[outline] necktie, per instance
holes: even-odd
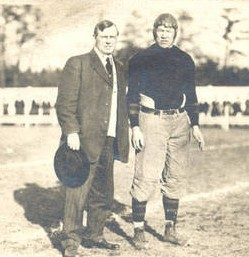
[[[106,69],[109,75],[113,74],[112,73],[112,65],[111,64],[110,59],[108,56],[106,59]]]

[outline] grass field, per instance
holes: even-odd
[[[188,186],[186,196],[182,199],[180,207],[178,229],[189,240],[185,247],[176,247],[160,241],[160,236],[163,231],[163,215],[159,191],[148,205],[146,234],[150,248],[146,252],[140,251],[135,251],[131,243],[133,232],[130,216],[130,202],[129,189],[132,181],[134,160],[132,150],[129,164],[115,163],[115,191],[114,220],[107,223],[106,232],[106,238],[121,243],[121,250],[114,254],[108,251],[80,248],[80,255],[85,256],[97,256],[101,257],[117,255],[126,257],[135,256],[191,257],[195,256],[202,257],[247,257],[249,249],[249,144],[249,129],[242,129],[236,128],[226,131],[216,128],[202,128],[206,141],[206,151],[199,152],[195,143],[192,144],[190,164],[188,171]],[[61,219],[63,214],[63,203],[64,191],[53,172],[53,156],[59,141],[60,131],[58,127],[46,126],[36,126],[27,128],[11,126],[10,127],[2,126],[0,136],[1,143],[0,154],[0,194],[2,201],[0,208],[0,227],[1,231],[0,246],[0,257],[31,257],[35,256],[42,257],[48,256],[52,257],[61,256],[59,243]],[[156,153],[153,154],[151,158],[156,158]]]

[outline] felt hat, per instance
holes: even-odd
[[[63,143],[57,150],[55,154],[54,161],[54,169],[57,176],[64,186],[74,188],[74,187],[78,187],[84,184],[84,183],[87,179],[89,174],[90,163],[88,160],[87,156],[83,150],[81,149],[77,151],[73,150],[72,150],[68,147],[67,143]]]

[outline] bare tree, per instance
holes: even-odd
[[[23,5],[19,6],[15,5],[2,5],[0,11],[1,9],[0,16],[1,14],[0,21],[1,26],[0,35],[0,69],[1,71],[0,76],[1,86],[5,86],[5,68],[6,64],[5,55],[8,45],[5,43],[8,38],[8,33],[6,28],[12,25],[12,29],[11,33],[14,34],[14,38],[12,35],[12,43],[16,46],[18,50],[18,54],[16,58],[14,78],[13,79],[14,83],[12,84],[18,85],[19,70],[20,62],[20,58],[23,45],[32,39],[36,38],[36,33],[39,28],[40,24],[41,16],[41,12],[39,8],[34,7],[30,5]]]
[[[153,41],[152,30],[148,25],[146,22],[145,18],[139,11],[135,10],[134,9],[128,22],[126,23],[123,34],[123,38],[121,40],[122,45],[121,49],[118,50],[118,55],[120,60],[125,63],[127,64],[128,60],[135,54],[142,49],[147,47],[152,44]]]
[[[180,25],[180,29],[179,33],[180,35],[177,44],[180,46],[178,47],[183,47],[186,42],[188,42],[186,43],[192,42],[194,34],[195,33],[189,33],[188,30],[189,32],[188,26],[192,23],[193,19],[190,15],[190,14],[185,11],[181,12],[178,18]]]
[[[225,41],[225,51],[224,62],[223,67],[226,68],[229,62],[230,58],[237,55],[244,56],[245,54],[241,51],[237,49],[232,49],[232,44],[234,41],[241,40],[248,40],[248,37],[247,38],[243,36],[243,37],[238,36],[237,34],[246,34],[248,35],[248,31],[235,31],[235,25],[244,21],[244,19],[235,18],[234,15],[238,10],[235,8],[226,8],[225,7],[223,16],[221,17],[225,19],[226,23],[225,31],[222,37]]]
[[[4,55],[5,49],[4,45],[5,37],[5,29],[4,31],[5,19],[3,17],[3,8],[4,7],[0,6],[0,87],[4,87],[5,85],[5,71],[4,73],[5,68]]]
[[[179,15],[178,19],[179,21],[179,34],[177,38],[177,45],[184,50],[190,53],[198,63],[206,62],[208,60],[208,56],[205,55],[195,41],[195,37],[200,33],[192,29],[192,26],[194,22],[194,18],[188,12],[184,11],[182,11]]]

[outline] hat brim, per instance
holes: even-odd
[[[78,151],[71,150],[67,145],[67,143],[63,143],[57,150],[54,157],[54,168],[56,175],[62,184],[67,187],[73,188],[78,187],[84,184],[87,179],[89,175],[90,163],[88,160],[87,156],[83,150],[82,149]]]

